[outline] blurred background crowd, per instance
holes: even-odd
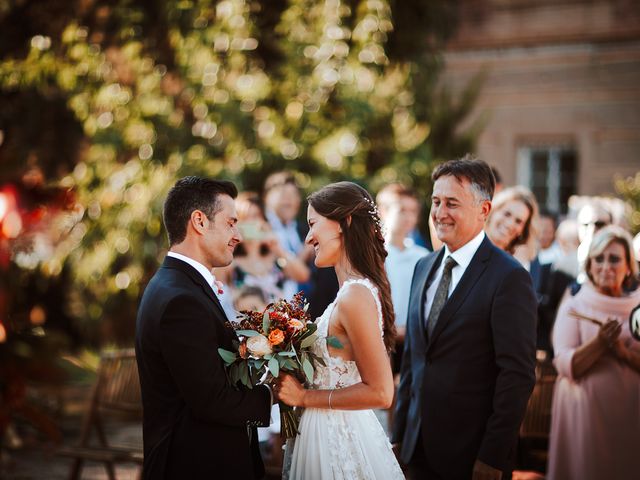
[[[230,318],[236,310],[261,308],[274,299],[305,291],[314,318],[333,300],[338,284],[332,271],[313,267],[313,250],[306,245],[306,195],[329,182],[347,179],[360,183],[375,195],[387,236],[387,267],[401,340],[413,267],[420,257],[440,246],[429,225],[431,172],[438,163],[473,152],[494,167],[499,186],[485,231],[493,242],[519,260],[531,274],[538,297],[538,378],[520,441],[520,468],[562,477],[566,459],[624,462],[625,455],[606,446],[632,443],[637,438],[623,426],[640,427],[640,376],[627,317],[636,306],[640,239],[640,6],[630,1],[350,1],[185,0],[180,2],[100,0],[0,0],[0,455],[0,473],[21,475],[20,452],[75,440],[102,350],[131,347],[138,299],[167,250],[160,211],[166,193],[178,177],[195,174],[231,179],[243,190],[236,203],[243,240],[230,267],[213,272],[225,285],[221,298]],[[277,424],[262,434],[266,456],[277,455]],[[579,380],[587,389],[578,406],[570,387]],[[604,392],[607,409],[597,410],[589,397]],[[610,317],[623,322],[619,331],[605,324]],[[582,452],[573,451],[576,436],[585,439]],[[401,344],[393,359],[396,372],[400,362]]]

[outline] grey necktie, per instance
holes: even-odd
[[[427,321],[427,330],[429,338],[430,338],[437,322],[439,316],[448,298],[448,292],[451,280],[451,270],[458,264],[450,255],[445,261],[443,272],[434,297]]]

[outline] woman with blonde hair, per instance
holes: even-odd
[[[498,247],[515,256],[526,268],[535,257],[537,248],[536,240],[537,236],[538,206],[536,199],[530,190],[522,186],[515,186],[503,190],[493,198],[491,211],[487,220],[486,232],[492,242]]]
[[[640,343],[634,341],[627,326],[630,313],[640,302],[640,289],[634,288],[637,284],[638,267],[634,254],[630,235],[619,226],[608,226],[598,232],[591,243],[585,265],[588,278],[576,294],[565,298],[559,309],[553,334],[553,343],[556,354],[554,361],[558,374],[554,393],[549,453],[548,479],[614,479],[621,480],[637,478],[637,447],[640,443]]]

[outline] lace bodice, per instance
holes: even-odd
[[[352,279],[344,282],[335,299],[318,319],[317,339],[312,348],[313,352],[325,361],[326,366],[318,365],[316,367],[312,388],[320,389],[342,388],[362,381],[355,361],[350,361],[329,355],[326,340],[328,333],[329,322],[335,307],[340,298],[348,289],[351,284],[360,284],[368,288],[373,296],[378,314],[378,326],[383,336],[383,323],[382,310],[378,290],[370,280],[366,279]]]

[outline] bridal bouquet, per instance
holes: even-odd
[[[231,384],[235,385],[239,382],[250,389],[266,376],[270,379],[277,378],[282,370],[312,382],[315,364],[324,365],[324,361],[310,350],[315,341],[317,325],[311,321],[307,312],[309,306],[302,293],[297,293],[291,301],[280,300],[267,306],[264,311],[241,311],[240,321],[232,324],[238,337],[235,353],[219,347],[218,351],[227,367],[227,371]],[[281,435],[287,438],[293,438],[298,432],[299,416],[292,407],[280,402],[281,422]]]

